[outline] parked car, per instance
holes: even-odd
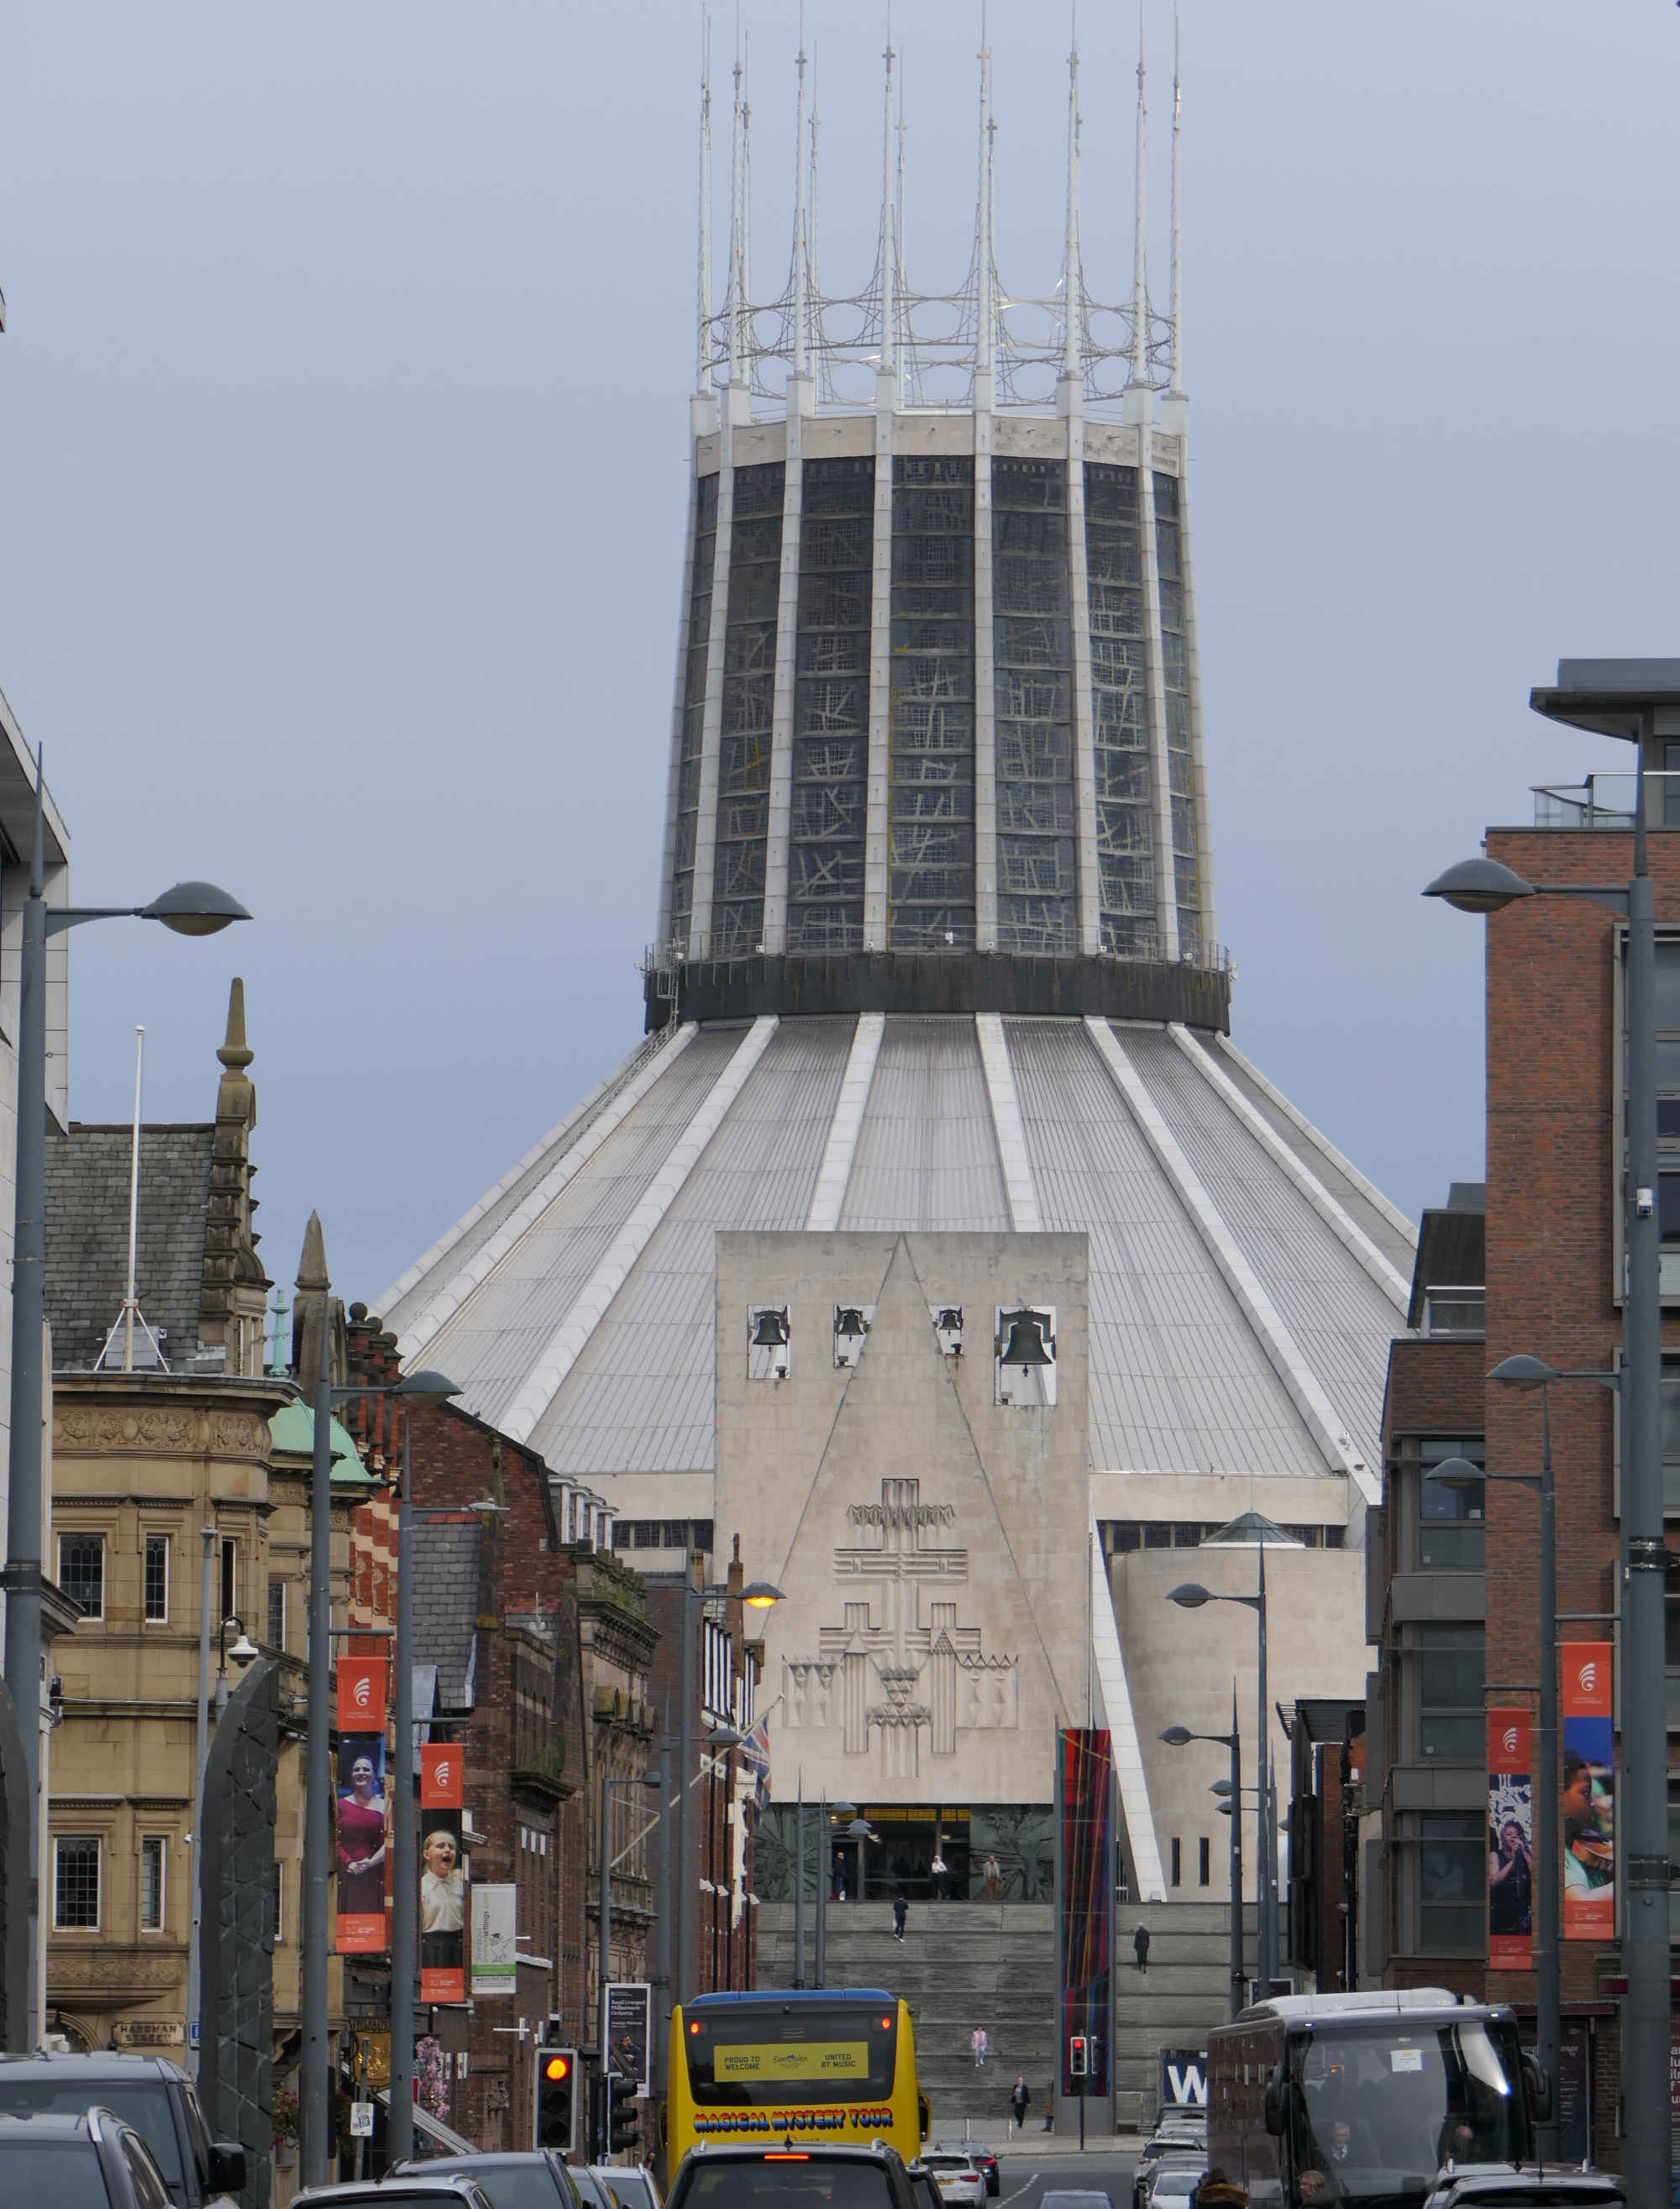
[[[1167,2205],[1173,2205],[1173,2209],[1186,2209],[1208,2169],[1205,2156],[1164,2156],[1154,2164],[1146,2191],[1146,2209],[1167,2209]]]
[[[393,2176],[464,2176],[477,2183],[495,2209],[586,2209],[577,2182],[581,2174],[565,2164],[557,2151],[542,2150],[528,2152],[494,2152],[447,2158],[417,2158],[395,2164]]]
[[[947,2209],[984,2209],[987,2195],[987,2179],[971,2153],[962,2150],[933,2148],[925,2152],[921,2161],[933,2176]]]
[[[0,2118],[0,2200],[9,2203],[52,2205],[52,2209],[169,2209],[172,2199],[158,2164],[140,2134],[106,2110],[92,2108],[81,2113]]]
[[[665,2209],[807,2209],[819,2194],[831,2209],[920,2209],[906,2167],[895,2150],[882,2144],[870,2146],[829,2145],[814,2140],[809,2147],[699,2147],[684,2155],[670,2183]],[[974,2171],[974,2182],[983,2189],[983,2180]]]
[[[1112,2198],[1107,2192],[1092,2189],[1052,2189],[1045,2192],[1040,2198],[1040,2209],[1113,2209]]]
[[[606,2165],[588,2166],[591,2173],[604,2188],[616,2209],[662,2209],[661,2198],[652,2171],[645,2165]]]
[[[1205,2143],[1186,2131],[1158,2131],[1143,2142],[1133,2175],[1132,2209],[1145,2209],[1149,2185],[1155,2166],[1162,2158],[1170,2155],[1206,2162]]]
[[[463,2173],[436,2175],[414,2173],[381,2180],[329,2184],[306,2189],[293,2195],[290,2209],[494,2209],[488,2197],[473,2179]]]
[[[194,2087],[178,2066],[162,2057],[110,2053],[0,2057],[0,2116],[78,2115],[96,2105],[105,2109],[141,2136],[161,2172],[173,2209],[237,2209],[237,2198],[247,2182],[243,2146],[233,2142],[213,2143]]]

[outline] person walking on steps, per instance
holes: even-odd
[[[1030,2093],[1023,2075],[1017,2075],[1010,2098],[1017,2131],[1023,2133],[1027,2113],[1030,2100]]]
[[[1137,1971],[1146,1974],[1151,1936],[1147,1926],[1140,1922],[1135,1930],[1132,1942]]]
[[[892,1907],[895,1938],[902,1944],[904,1938],[908,1916],[908,1899],[901,1892],[894,1897]]]
[[[977,2025],[971,2034],[971,2047],[975,2068],[984,2068],[989,2048],[989,2038],[985,2028],[981,2025]]]

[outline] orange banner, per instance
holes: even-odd
[[[459,2002],[465,2000],[465,1881],[462,1859],[463,1749],[459,1743],[426,1743],[421,1747],[421,1865],[419,1905],[422,2000],[430,2002]]]
[[[337,1723],[340,1731],[361,1734],[385,1730],[389,1664],[383,1657],[340,1657],[337,1668]]]

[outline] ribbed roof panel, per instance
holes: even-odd
[[[424,1363],[447,1372],[460,1386],[466,1407],[494,1424],[505,1412],[618,1231],[741,1042],[737,1031],[712,1032],[698,1035],[549,1206],[424,1346]]]
[[[738,1098],[531,1439],[555,1471],[585,1478],[622,1472],[706,1472],[713,1464],[713,1291],[715,1236],[719,1230],[797,1230],[805,1225],[856,1024],[850,1019],[783,1021]]]
[[[1327,1472],[1324,1459],[1079,1021],[1009,1020],[1005,1026],[1042,1220],[1046,1230],[1084,1230],[1089,1237],[1091,1317],[1090,1387],[1093,1459],[1108,1469],[1314,1475]],[[1124,1031],[1129,1050],[1140,1032]]]
[[[891,1230],[1007,1231],[1011,1220],[976,1032],[972,1016],[917,1017],[894,1015],[888,1019],[839,1223],[842,1231]]]
[[[1221,1069],[1314,1176],[1337,1201],[1405,1279],[1410,1279],[1416,1256],[1416,1235],[1401,1229],[1382,1206],[1376,1205],[1338,1162],[1302,1133],[1302,1129],[1233,1051],[1204,1043],[1191,1031],[1191,1039]]]
[[[1128,1028],[1123,1032],[1125,1047],[1236,1243],[1255,1271],[1368,1466],[1378,1463],[1380,1405],[1389,1344],[1404,1317],[1242,1120],[1203,1079],[1170,1035]]]

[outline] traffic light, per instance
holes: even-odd
[[[533,2147],[569,2152],[578,2146],[578,2098],[581,2074],[576,2049],[539,2046],[537,2051]]]
[[[636,2081],[616,2073],[609,2073],[606,2078],[607,2105],[605,2130],[607,2152],[613,2154],[635,2145],[639,2130],[639,2114],[636,2104]]]
[[[1071,2075],[1081,2079],[1089,2074],[1089,2044],[1086,2036],[1072,2036],[1070,2039],[1069,2068]]]

